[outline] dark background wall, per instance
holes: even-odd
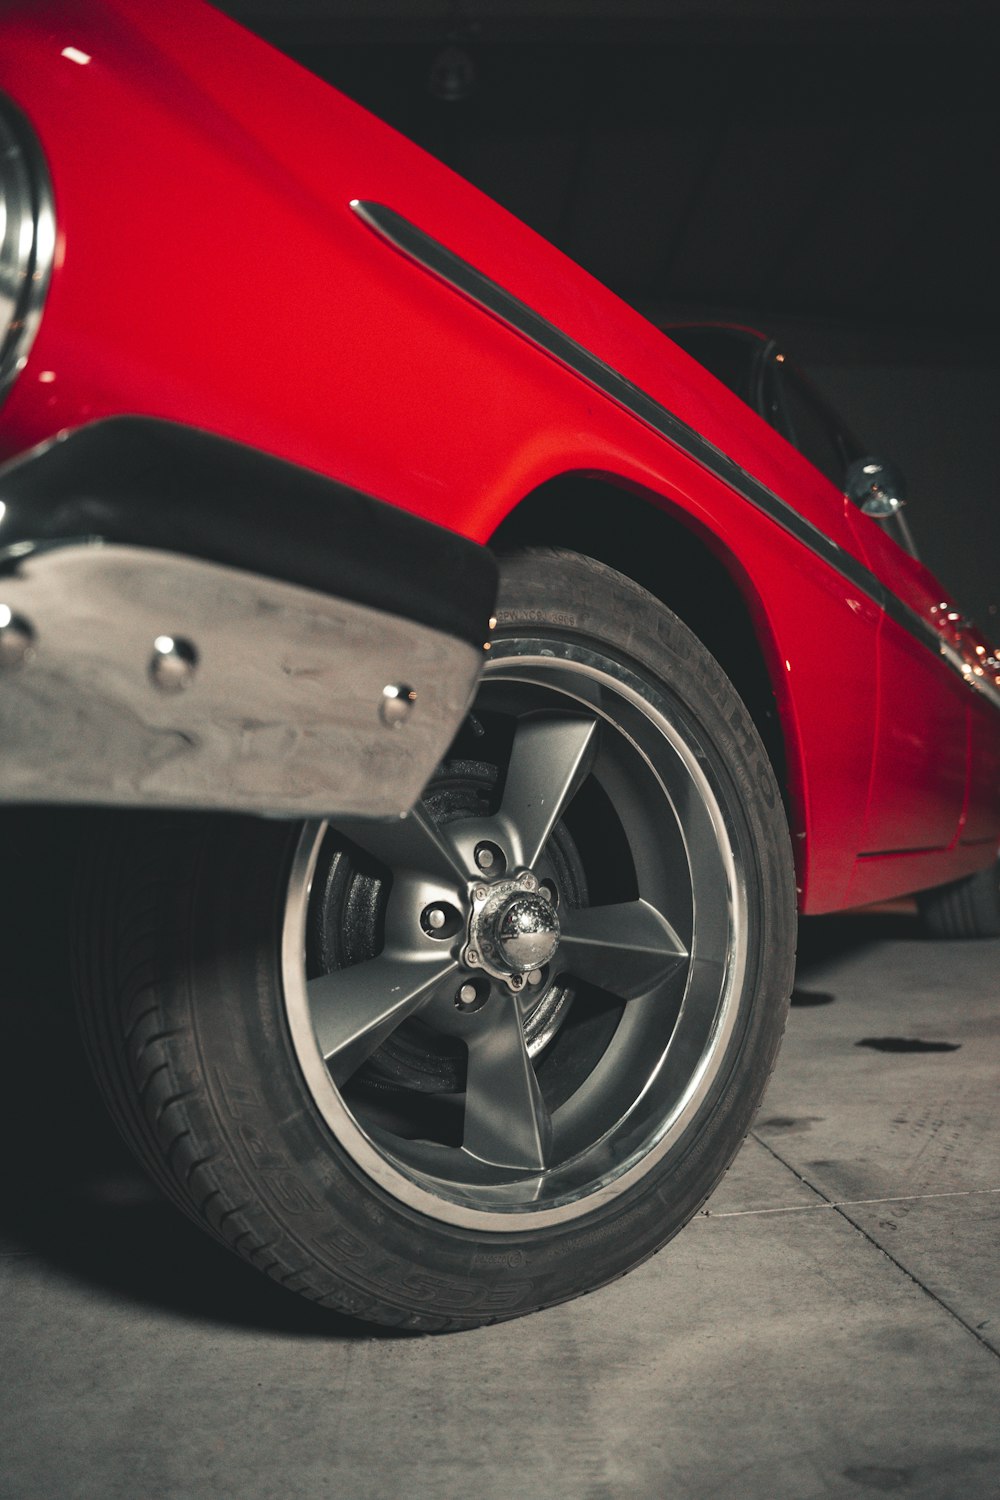
[[[1000,88],[996,87],[995,0],[597,0],[229,0],[227,9],[493,195],[652,319],[735,318],[776,333],[875,451],[900,463],[910,480],[911,524],[926,559],[994,637],[1000,637],[1000,508],[994,452],[1000,432],[1000,302],[997,295],[996,193],[1000,175]]]

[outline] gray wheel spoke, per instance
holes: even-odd
[[[492,1164],[540,1171],[547,1163],[551,1139],[551,1123],[528,1055],[516,1002],[512,997],[494,996],[489,1005],[496,1007],[488,1023],[468,1038],[468,1067],[463,1148],[466,1152]]]
[[[408,870],[434,877],[449,884],[464,883],[471,877],[456,849],[433,820],[423,805],[419,803],[405,817],[386,821],[357,819],[338,820],[335,827],[377,860],[392,869]]]
[[[307,995],[318,1044],[336,1083],[344,1083],[406,1018],[427,1001],[443,978],[458,966],[448,955],[418,964],[411,958],[383,954],[372,959],[313,979],[307,982]]]
[[[687,950],[677,934],[661,913],[645,900],[616,905],[565,910],[561,912],[562,932],[556,962],[559,967],[579,978],[591,982],[624,1000],[639,998],[649,993],[687,961]]]
[[[504,789],[501,817],[519,846],[517,853],[518,862],[531,867],[540,855],[554,826],[562,815],[587,773],[596,744],[597,723],[595,719],[566,715],[546,715],[523,719],[516,731]]]

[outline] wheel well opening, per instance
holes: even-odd
[[[641,496],[604,478],[586,474],[565,474],[545,483],[523,500],[494,533],[490,543],[497,552],[533,545],[554,545],[581,552],[620,571],[654,595],[684,621],[719,662],[744,701],[765,746],[786,801],[788,784],[786,750],[772,682],[747,604],[724,564],[694,531]]]

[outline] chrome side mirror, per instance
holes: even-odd
[[[884,518],[895,514],[905,503],[905,483],[901,471],[891,463],[870,456],[855,460],[849,466],[846,474],[845,491],[849,499],[867,515]]]

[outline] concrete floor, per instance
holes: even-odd
[[[893,1494],[930,1500],[1000,1496],[1000,1131],[995,1089],[1000,1063],[1000,943],[936,944],[920,940],[912,918],[882,914],[806,924],[795,1004],[781,1061],[753,1135],[711,1204],[663,1254],[620,1283],[581,1301],[493,1329],[444,1337],[396,1337],[312,1312],[220,1250],[148,1190],[119,1147],[77,1066],[61,998],[44,979],[45,960],[15,959],[1,1013],[2,1110],[11,1186],[0,1208],[0,1292],[3,1300],[0,1495],[9,1500],[159,1500],[425,1497],[716,1500],[801,1500]],[[26,952],[16,933],[6,951]]]

